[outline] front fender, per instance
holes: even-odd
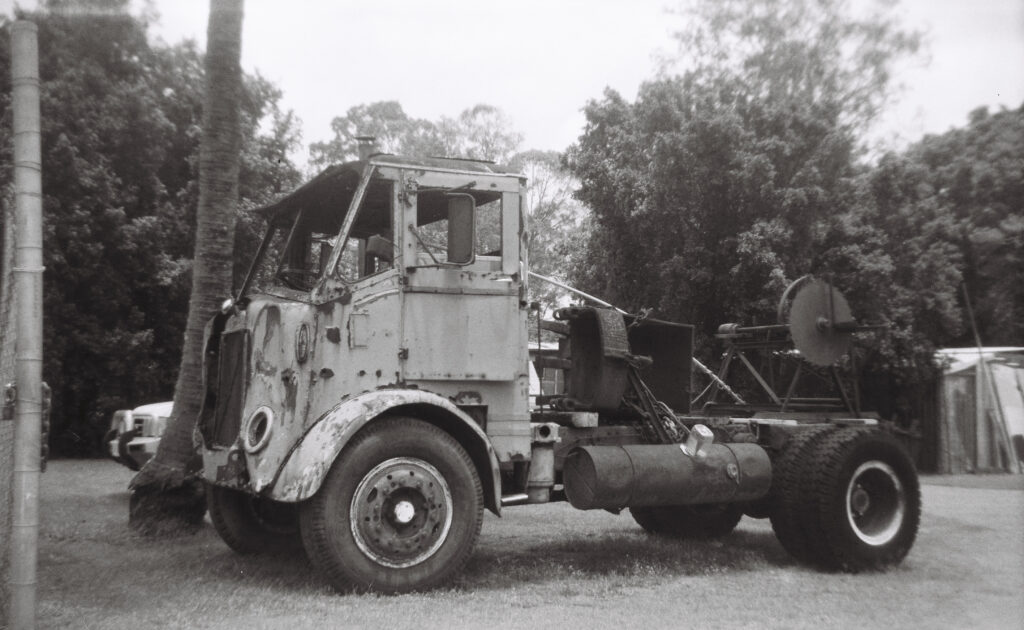
[[[485,500],[487,507],[497,514],[500,513],[501,482],[497,458],[487,436],[471,417],[446,398],[428,391],[405,389],[388,389],[365,393],[340,403],[318,420],[286,459],[269,490],[269,498],[284,502],[298,502],[313,496],[318,490],[338,455],[351,438],[363,427],[389,410],[412,405],[429,406],[443,413],[448,420],[457,422],[471,443],[462,444],[476,464],[485,488]],[[486,454],[487,466],[481,466],[480,454]]]

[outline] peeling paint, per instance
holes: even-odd
[[[277,374],[277,367],[264,359],[263,350],[257,349],[254,354],[254,369],[257,374],[272,377]]]
[[[483,398],[478,391],[460,391],[450,399],[457,405],[478,405],[483,404]]]
[[[428,404],[439,407],[458,418],[473,431],[481,445],[485,445],[490,465],[495,497],[500,497],[500,479],[497,457],[486,436],[473,420],[450,401],[437,394],[420,390],[390,389],[369,392],[338,405],[319,420],[304,437],[282,466],[270,488],[270,498],[281,501],[292,502],[304,500],[315,494],[338,454],[357,431],[392,407],[408,404]]]
[[[294,410],[296,405],[298,380],[293,369],[287,367],[282,373],[282,381],[284,382],[285,392],[284,405],[286,409]]]
[[[263,323],[264,331],[264,337],[261,345],[265,348],[271,343],[280,325],[281,317],[280,310],[276,305],[270,304],[260,313],[259,318],[266,318]]]

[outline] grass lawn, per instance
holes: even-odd
[[[942,477],[924,478],[924,512],[917,543],[904,564],[886,574],[824,574],[795,564],[776,541],[767,522],[745,518],[733,534],[715,542],[675,542],[646,536],[627,514],[576,511],[566,504],[507,508],[502,519],[486,514],[479,546],[462,575],[449,589],[394,597],[336,594],[314,573],[305,557],[239,557],[222,544],[209,522],[199,534],[152,540],[135,535],[127,526],[127,485],[132,473],[110,461],[52,461],[42,479],[38,616],[40,628],[286,628],[452,628],[1024,628],[1024,485],[1013,480],[979,484]]]

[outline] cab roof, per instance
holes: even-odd
[[[255,212],[272,221],[278,217],[287,216],[304,207],[309,211],[330,213],[332,209],[337,212],[338,200],[351,199],[367,164],[398,166],[404,168],[421,168],[427,170],[443,170],[471,174],[475,173],[522,178],[518,171],[486,161],[452,158],[414,158],[385,154],[373,154],[368,159],[348,162],[330,166],[301,186],[273,203],[256,209]],[[343,214],[346,208],[340,208]]]

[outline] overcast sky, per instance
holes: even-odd
[[[582,106],[609,85],[632,101],[641,82],[655,75],[655,53],[675,50],[670,34],[681,18],[666,14],[667,0],[517,0],[510,2],[479,0],[246,0],[243,39],[243,66],[249,71],[257,70],[284,90],[284,107],[293,109],[302,121],[305,144],[330,138],[330,120],[356,104],[397,99],[411,116],[431,119],[454,115],[477,102],[499,106],[525,135],[524,148],[562,150],[577,138],[583,126]],[[1024,103],[1024,0],[903,0],[899,9],[907,25],[928,32],[930,63],[903,67],[898,78],[908,86],[899,104],[885,116],[876,135],[905,142],[965,124],[968,112],[980,105],[1016,107]],[[161,17],[154,34],[171,44],[192,37],[204,48],[209,0],[152,0]],[[0,0],[0,6],[8,14],[13,0]],[[37,0],[18,0],[19,6],[34,7]]]

